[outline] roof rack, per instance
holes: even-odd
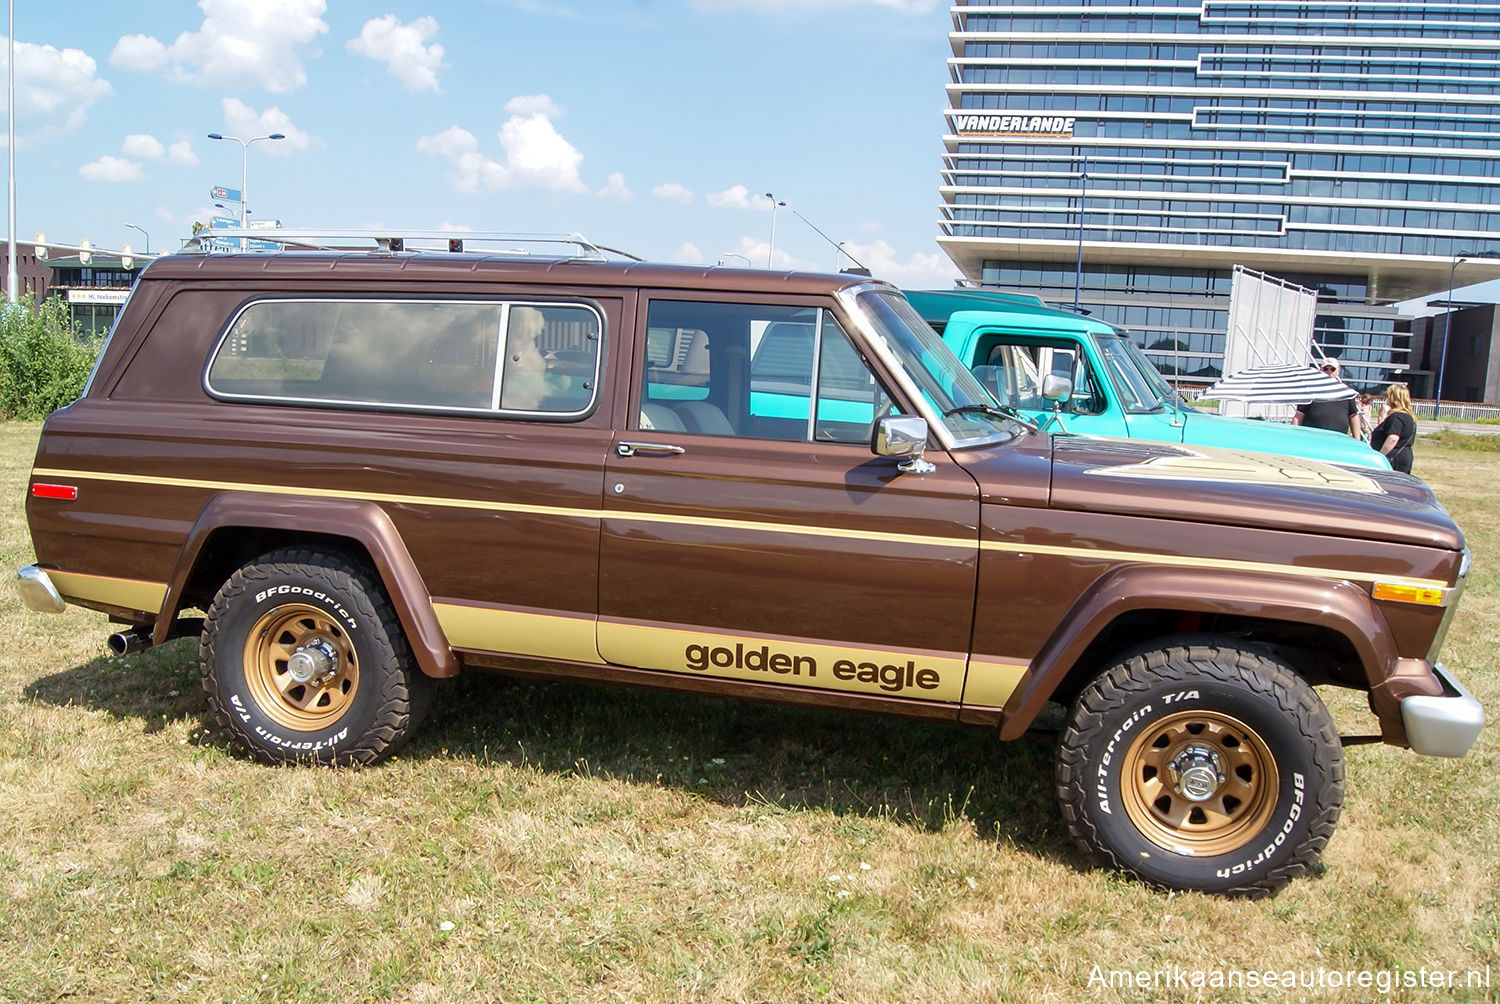
[[[204,228],[186,242],[181,250],[185,253],[210,253],[305,251],[359,251],[384,255],[436,251],[577,261],[605,262],[609,253],[639,261],[634,255],[596,244],[579,234],[537,234],[428,230],[341,230],[265,228]]]

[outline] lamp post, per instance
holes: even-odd
[[[1440,357],[1440,362],[1434,404],[1434,420],[1439,419],[1448,347],[1453,319],[1453,293],[1454,275],[1457,265],[1474,257],[1493,258],[1500,257],[1500,251],[1489,250],[1480,252],[1468,251],[1461,251],[1454,255],[1450,270],[1450,274],[1444,319],[1444,334]]]
[[[1080,177],[1080,190],[1077,257],[1075,267],[1075,292],[1073,306],[1075,313],[1078,312],[1080,304],[1081,272],[1084,237],[1084,215],[1086,195],[1088,158],[1084,152]]]
[[[772,216],[770,239],[770,245],[768,251],[768,268],[773,268],[776,216],[777,208],[786,206],[786,202],[777,200],[772,193],[766,192],[765,197],[771,202]]]
[[[142,227],[129,223],[123,224],[127,228],[136,230],[143,234],[145,239],[144,254],[149,256],[150,252],[150,237],[148,232]]]
[[[254,137],[247,140],[233,136],[227,136],[217,133],[207,134],[207,138],[214,140],[232,140],[240,144],[242,151],[242,185],[240,193],[241,197],[241,229],[248,227],[248,206],[247,173],[248,147],[256,142],[264,140],[277,141],[285,138],[284,134],[278,132],[267,135]],[[241,251],[248,249],[247,238],[241,237]]]

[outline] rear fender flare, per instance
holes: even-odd
[[[1023,735],[1091,643],[1118,617],[1139,609],[1237,615],[1325,627],[1347,638],[1356,652],[1372,688],[1383,681],[1398,659],[1394,637],[1363,589],[1348,581],[1282,575],[1134,565],[1118,568],[1101,577],[1074,606],[1038,652],[1026,674],[1007,702],[1000,732],[1002,739],[1013,739]]]
[[[428,590],[395,525],[385,511],[370,501],[302,498],[244,492],[225,492],[214,495],[202,509],[182,547],[160,616],[152,632],[155,644],[165,641],[182,599],[183,590],[211,533],[226,528],[314,533],[351,540],[364,548],[389,595],[420,670],[429,677],[449,677],[459,675],[459,663],[437,619]]]

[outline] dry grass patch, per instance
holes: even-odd
[[[1321,872],[1265,903],[1154,893],[1110,873],[1086,870],[1059,822],[1052,794],[1052,751],[1044,742],[1001,743],[978,731],[588,687],[470,679],[447,691],[423,733],[396,759],[368,770],[270,769],[243,760],[204,719],[191,640],[117,660],[102,656],[105,619],[81,611],[45,618],[8,601],[1,611],[10,643],[0,661],[0,1000],[789,1001],[1374,1000],[1374,991],[1159,990],[1143,993],[1090,985],[1093,969],[1491,969],[1500,981],[1500,892],[1492,850],[1500,841],[1500,796],[1493,729],[1466,760],[1436,761],[1381,747],[1350,748],[1346,810]],[[1451,451],[1421,443],[1418,464],[1470,535],[1476,568],[1446,656],[1489,707],[1500,706],[1495,558],[1500,540],[1500,455]],[[13,567],[31,559],[19,506],[37,427],[0,424],[0,553]],[[1334,708],[1351,729],[1369,727],[1358,700]],[[1481,991],[1443,996],[1481,1001]]]

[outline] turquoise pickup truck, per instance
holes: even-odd
[[[909,302],[1003,404],[1009,404],[1049,431],[1169,442],[1297,456],[1330,463],[1389,469],[1385,456],[1347,435],[1272,422],[1234,418],[1198,411],[1182,401],[1137,345],[1108,324],[1072,313],[1048,308],[1037,298],[1016,294],[968,290],[905,291]]]

